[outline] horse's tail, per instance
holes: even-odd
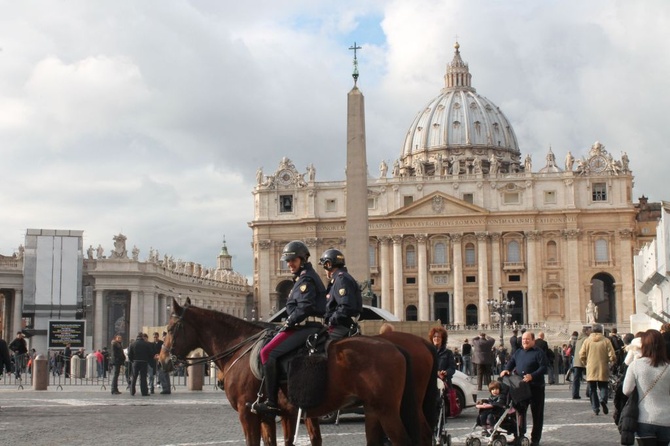
[[[431,354],[433,359],[431,375],[428,381],[422,408],[426,420],[429,424],[432,432],[437,424],[439,414],[438,412],[439,390],[436,383],[437,371],[437,352],[433,345],[426,341],[423,343]]]
[[[408,435],[413,440],[418,439],[420,434],[419,420],[417,412],[416,398],[414,379],[413,367],[411,357],[404,349],[397,347],[405,358],[406,364],[406,369],[404,389],[401,402],[400,414],[403,424]]]

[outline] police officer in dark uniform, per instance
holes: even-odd
[[[136,385],[139,374],[140,382],[140,388],[142,396],[150,396],[147,381],[147,375],[149,362],[154,358],[154,349],[153,345],[144,339],[144,335],[141,331],[134,342],[129,347],[128,359],[132,364],[133,374],[131,384],[130,393],[134,396],[136,392]]]
[[[279,415],[278,399],[279,381],[277,371],[277,361],[284,355],[305,344],[308,337],[322,329],[326,303],[325,294],[325,288],[319,276],[308,261],[310,254],[306,245],[300,241],[292,241],[284,247],[281,259],[286,262],[294,277],[294,284],[287,299],[286,309],[288,316],[284,326],[280,331],[261,351],[261,360],[264,370],[264,375],[266,402],[252,405],[252,410],[265,414],[274,415]]]
[[[355,279],[349,274],[345,265],[345,258],[341,251],[334,249],[328,249],[322,255],[319,262],[325,269],[330,280],[326,292],[326,307],[325,322],[328,326],[331,340],[335,340],[355,334],[357,330],[357,321],[362,309],[362,298],[360,288]]]

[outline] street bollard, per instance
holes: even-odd
[[[204,379],[204,366],[201,362],[200,364],[190,365],[188,368],[187,389],[193,391],[201,391],[203,387]],[[197,352],[191,357],[195,359],[199,359],[202,357],[201,353]]]
[[[33,359],[32,368],[33,390],[47,390],[49,378],[48,361],[44,355],[40,354]]]
[[[97,376],[97,359],[95,355],[96,354],[90,353],[86,358],[86,378],[91,380],[96,378]]]

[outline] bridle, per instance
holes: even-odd
[[[181,314],[172,313],[171,318],[177,319],[173,326],[168,329],[168,333],[172,334],[172,342],[170,348],[166,348],[164,343],[161,348],[167,351],[173,367],[178,364],[182,364],[187,367],[200,364],[212,362],[232,356],[240,349],[246,345],[250,345],[242,354],[238,356],[228,369],[229,370],[240,359],[253,348],[253,343],[275,329],[266,328],[251,336],[244,339],[238,343],[222,352],[215,355],[191,358],[187,357],[181,357],[173,352],[173,347],[177,332],[184,332],[184,317],[189,305],[185,305],[182,309]],[[224,377],[226,372],[224,370]]]

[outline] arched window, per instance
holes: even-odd
[[[609,262],[609,254],[608,243],[606,239],[600,238],[595,241],[595,261],[598,263],[605,262]]]
[[[417,321],[418,319],[418,314],[417,307],[413,305],[408,305],[406,309],[406,321]]]
[[[507,245],[507,262],[514,263],[520,263],[521,261],[520,250],[520,246],[519,242],[515,240],[510,240]]]
[[[558,252],[557,245],[555,241],[551,240],[552,241],[547,242],[546,249],[546,259],[548,264],[554,265],[558,263]]]
[[[446,247],[443,242],[439,242],[434,245],[433,250],[433,264],[444,265],[446,264]]]
[[[473,243],[467,243],[465,246],[465,265],[468,266],[475,266],[476,264],[475,247]]]
[[[412,245],[408,245],[406,249],[406,267],[409,268],[416,268],[416,251],[414,246]]]

